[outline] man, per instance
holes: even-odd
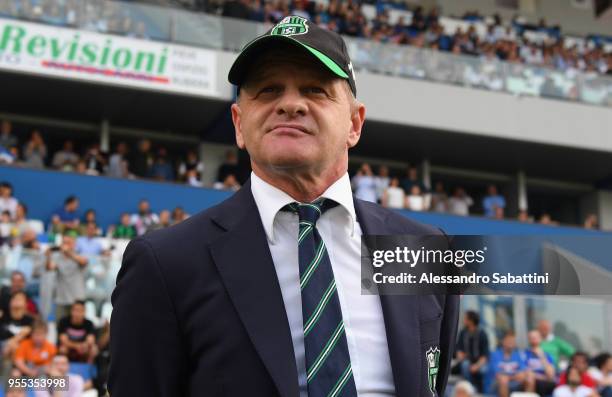
[[[0,345],[2,348],[2,357],[10,362],[21,341],[25,339],[30,334],[34,320],[27,312],[27,295],[23,292],[17,292],[12,295],[9,306],[8,312],[4,314],[0,323]]]
[[[95,336],[95,329],[93,323],[89,320],[85,318],[85,303],[82,301],[76,301],[71,308],[70,315],[59,320],[58,327],[57,326],[59,352],[66,355],[72,362],[84,362],[92,364],[98,352]]]
[[[488,190],[488,195],[483,198],[482,206],[483,206],[486,217],[499,217],[503,218],[504,211],[506,204],[504,197],[498,193],[496,185],[489,185]]]
[[[13,192],[12,185],[9,183],[4,181],[0,183],[0,212],[9,211],[11,220],[14,218],[17,210],[18,202],[16,198],[12,196]]]
[[[493,382],[492,392],[499,397],[509,397],[511,392],[520,391],[524,390],[525,372],[525,365],[524,358],[516,347],[516,339],[513,331],[507,331],[504,335],[500,347],[491,354],[489,367],[493,378]]]
[[[527,372],[526,375],[526,387],[525,391],[530,392],[534,392],[540,395],[550,395],[555,387],[555,370],[552,357],[541,349],[541,336],[538,330],[533,330],[528,333],[528,340],[529,348],[525,351]]]
[[[458,338],[456,350],[456,357],[460,367],[460,371],[463,377],[475,385],[480,392],[483,388],[483,377],[487,369],[486,365],[488,360],[489,352],[489,344],[487,335],[479,326],[480,316],[475,311],[467,311],[464,316],[464,327],[461,331]]]
[[[77,374],[69,373],[70,365],[68,357],[62,354],[58,354],[54,356],[48,371],[48,375],[55,377],[66,377],[68,378],[67,382],[69,386],[67,390],[59,391],[55,390],[51,387],[41,390],[37,390],[33,393],[35,397],[81,397],[84,391],[85,383],[82,377]]]
[[[264,397],[387,396],[414,397],[443,395],[456,331],[458,296],[382,296],[361,294],[360,241],[362,234],[437,234],[441,231],[415,222],[382,207],[353,198],[348,177],[348,149],[358,144],[365,115],[365,107],[355,99],[355,83],[344,43],[340,37],[298,17],[288,17],[245,48],[232,67],[228,79],[239,87],[238,99],[231,109],[238,147],[248,150],[253,171],[250,180],[231,198],[172,227],[147,234],[129,243],[112,299],[110,393],[113,397],[136,396],[235,396]]]
[[[70,140],[66,140],[63,145],[63,149],[55,153],[53,157],[52,164],[53,168],[58,170],[70,172],[74,170],[79,159],[79,157],[74,150],[74,143]]]
[[[79,255],[75,252],[75,240],[73,236],[69,235],[63,235],[61,247],[51,248],[46,251],[46,270],[57,272],[55,301],[56,305],[56,318],[61,318],[69,314],[72,305],[76,300],[85,300],[85,284],[86,268],[89,260],[86,257]]]
[[[80,220],[80,215],[78,210],[79,206],[79,201],[77,197],[71,195],[65,199],[63,207],[58,209],[52,216],[51,223],[52,221],[52,228],[54,233],[62,233],[68,230],[76,230],[78,228]]]
[[[574,347],[566,341],[553,334],[551,323],[547,320],[543,319],[538,322],[538,330],[542,336],[541,349],[552,356],[555,367],[558,366],[560,357],[570,358],[575,352]]]
[[[89,258],[108,254],[108,251],[105,250],[101,240],[98,236],[98,226],[94,223],[88,223],[85,228],[86,236],[81,236],[76,239],[76,252]]]
[[[9,286],[3,286],[0,290],[0,320],[4,315],[8,316],[10,311],[10,303],[12,296],[19,292],[26,292],[26,278],[23,272],[16,270],[11,273]],[[36,304],[30,297],[26,295],[26,309],[29,314],[33,315],[37,314],[37,309]]]
[[[148,228],[155,224],[159,223],[159,219],[158,215],[151,211],[150,205],[148,201],[143,199],[139,202],[138,207],[138,212],[131,215],[130,222],[136,229],[138,236],[142,235],[146,232]]]

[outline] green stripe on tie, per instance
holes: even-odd
[[[342,375],[330,392],[327,397],[334,397],[338,396],[347,382],[350,378],[352,374],[352,368],[350,362],[348,366]]]
[[[324,309],[336,290],[335,278],[332,280],[326,291],[324,292],[323,296],[312,314],[306,323],[304,327],[304,335],[307,336],[320,317]]]
[[[321,352],[316,359],[312,366],[307,372],[307,381],[310,382],[318,372],[322,365],[334,348],[340,339],[340,337],[344,331],[344,325],[342,321],[341,321],[326,344],[323,348]]]
[[[322,241],[321,241],[317,250],[315,257],[305,272],[301,277],[300,282],[300,287],[302,291],[314,273],[320,262],[326,249],[326,248]]]

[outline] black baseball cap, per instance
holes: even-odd
[[[348,81],[354,96],[356,96],[356,88],[353,67],[344,40],[337,33],[321,28],[307,19],[300,16],[287,16],[268,31],[245,45],[230,69],[228,76],[229,82],[238,86],[242,84],[250,66],[254,63],[253,61],[265,51],[272,48],[280,42],[290,43],[303,50],[317,61],[321,63],[337,76]]]

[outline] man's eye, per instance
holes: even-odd
[[[275,93],[279,91],[279,87],[271,86],[267,86],[269,87],[265,87],[260,90],[260,93]]]
[[[325,90],[323,88],[314,86],[316,87],[307,87],[305,91],[309,93],[316,94],[325,94]]]

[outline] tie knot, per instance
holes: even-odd
[[[336,206],[338,204],[333,201],[322,198],[309,203],[304,203],[294,202],[287,205],[284,209],[298,214],[300,222],[304,221],[315,225],[320,216],[327,210]]]

